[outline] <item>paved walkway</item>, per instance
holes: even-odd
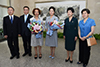
[[[70,62],[65,62],[65,59],[67,56],[66,50],[64,48],[64,39],[58,39],[58,47],[56,49],[56,54],[55,59],[51,60],[53,59],[49,58],[50,49],[44,45],[43,44],[42,51],[43,57],[40,61],[40,59],[36,59],[36,61],[33,56],[34,56],[34,47],[32,50],[32,57],[29,57],[28,55],[24,57],[22,57],[22,55],[24,52],[22,42],[23,44],[22,40],[21,36],[19,39],[20,55],[20,59],[17,59],[15,58],[12,60],[9,59],[10,55],[9,50],[7,45],[7,41],[0,42],[0,67],[82,67],[82,65],[78,65],[76,64],[78,60],[78,47],[79,45],[77,40],[76,49],[73,56],[73,62],[71,65]],[[91,54],[90,61],[87,67],[100,67],[100,40],[96,41],[98,42],[98,45],[92,47],[91,50]],[[45,39],[44,40],[45,42]]]

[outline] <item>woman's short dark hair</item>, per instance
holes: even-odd
[[[7,9],[12,8],[14,12],[15,10],[12,6],[8,6],[10,7],[7,7]]]
[[[38,10],[39,14],[41,14],[41,10],[38,8],[34,8],[32,12],[34,16],[35,14],[35,10]]]
[[[67,10],[67,13],[70,9],[72,12],[73,13],[74,13],[74,9],[71,7],[70,6]]]
[[[49,9],[50,12],[50,9],[53,9],[55,13],[55,7],[51,6]]]
[[[81,12],[83,15],[84,10],[85,11],[89,14],[90,14],[90,10],[86,8],[82,10]]]
[[[23,9],[26,8],[28,8],[29,11],[31,9],[27,6],[24,6]]]

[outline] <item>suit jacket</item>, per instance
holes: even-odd
[[[29,22],[30,24],[30,18],[34,17],[33,16],[29,14],[27,19],[25,23],[24,19],[24,15],[20,16],[21,26],[21,35],[23,36],[24,33],[26,36],[30,36],[31,35],[31,31],[29,30],[27,26],[28,24]]]
[[[6,15],[3,19],[3,27],[4,35],[8,35],[9,38],[11,36],[18,37],[18,34],[20,34],[20,21],[19,17],[18,17],[14,15],[13,19],[14,17],[13,22],[12,24],[11,21],[9,17],[9,14],[7,17]]]

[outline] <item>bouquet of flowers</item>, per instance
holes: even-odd
[[[43,26],[41,21],[30,21],[32,22],[28,23],[28,26],[27,26],[32,33],[36,34],[36,38],[41,38],[42,37],[41,32],[43,32]]]
[[[60,22],[60,21],[55,20],[52,22],[48,22],[50,28],[48,29],[47,34],[47,35],[52,36],[53,34],[53,29],[63,29],[64,25],[64,22]]]

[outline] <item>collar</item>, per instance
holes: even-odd
[[[51,20],[55,15],[53,15],[51,19],[50,16],[49,17]]]
[[[35,15],[34,18],[37,22],[39,19],[40,21],[40,17],[38,17],[38,20],[35,19]]]
[[[11,15],[9,15],[10,20],[11,19]],[[14,15],[12,15],[12,18],[14,18]]]
[[[82,24],[85,24],[90,20],[89,16],[85,23],[84,23],[84,19],[82,20]]]
[[[70,22],[73,21],[74,17],[73,16]],[[68,20],[69,22],[69,18],[68,16]]]
[[[30,14],[27,14],[27,18],[29,15]],[[25,14],[24,15],[25,17]]]

